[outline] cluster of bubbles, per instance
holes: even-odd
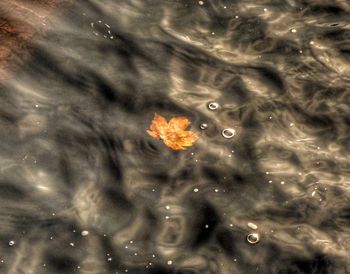
[[[222,136],[227,139],[231,139],[235,134],[235,130],[232,128],[226,128],[222,130]],[[217,110],[219,108],[219,104],[216,102],[210,102],[208,105],[208,109],[212,111]],[[201,131],[202,130],[206,130],[208,128],[208,124],[204,123],[203,122],[200,126]]]
[[[248,234],[246,239],[248,243],[252,244],[252,245],[256,244],[260,241],[260,237],[258,233],[256,231]],[[250,222],[246,225],[248,225],[248,227],[254,230],[257,230],[258,228],[259,227],[255,224]]]
[[[101,36],[105,38],[106,39],[110,39],[112,40],[117,37],[112,33],[110,25],[106,24],[108,23],[103,23],[102,20],[97,21],[99,22],[91,22],[90,25],[93,33],[97,36]]]

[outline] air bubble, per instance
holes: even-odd
[[[200,129],[204,130],[208,128],[208,125],[206,123],[202,123],[200,126]]]
[[[9,240],[9,246],[14,246],[15,242],[16,241],[11,240],[10,242]]]
[[[222,131],[222,135],[224,138],[228,139],[232,138],[235,134],[235,130],[231,128],[227,128]]]
[[[211,110],[215,110],[218,109],[219,105],[217,102],[212,102],[208,104],[208,108]]]
[[[259,227],[255,224],[250,222],[248,222],[247,226],[252,229],[255,230]]]
[[[82,237],[83,236],[87,236],[89,233],[89,231],[85,230],[81,232]]]
[[[251,233],[247,235],[247,239],[248,243],[252,244],[256,244],[258,243],[260,239],[259,238],[259,234],[257,233]]]

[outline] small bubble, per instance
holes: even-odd
[[[199,5],[203,5],[205,3],[203,1],[199,1],[198,3]]]
[[[168,265],[172,265],[172,261],[170,259],[167,263]]]
[[[232,138],[235,134],[235,130],[231,128],[227,128],[222,131],[222,135],[224,138],[228,139]]]
[[[281,181],[281,184],[284,185],[286,183],[283,181]]]
[[[83,236],[87,236],[89,233],[89,231],[85,230],[81,232],[82,237]]]
[[[212,102],[208,104],[208,108],[211,110],[215,110],[218,109],[219,105],[217,102]]]
[[[254,230],[255,230],[259,227],[255,224],[250,222],[247,224],[248,227]]]
[[[194,188],[193,190],[194,192],[198,192],[200,190],[198,188]]]
[[[170,210],[170,206],[168,205],[164,207],[168,210]]]
[[[213,190],[216,192],[219,192],[219,190],[217,189]]]
[[[297,30],[293,28],[294,29],[291,29],[292,34],[293,33],[296,33],[297,31]]]
[[[269,9],[266,8],[264,8],[264,12],[265,12]]]
[[[294,123],[290,123],[290,127],[293,127],[294,125]]]
[[[13,246],[15,243],[16,242],[12,240],[10,241],[9,242],[9,246]]]
[[[202,123],[200,126],[200,129],[204,130],[208,128],[208,125],[206,123]]]
[[[70,246],[74,247],[74,243],[70,243]]]
[[[209,228],[209,225],[205,225],[205,228]]]
[[[247,235],[247,241],[251,244],[257,244],[259,241],[259,234],[257,233],[251,233]]]

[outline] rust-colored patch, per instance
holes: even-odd
[[[28,58],[30,50],[30,43],[34,36],[37,35],[43,34],[47,28],[46,19],[55,12],[64,7],[66,7],[74,0],[49,0],[45,1],[41,0],[0,0],[0,39],[1,43],[0,48],[0,80],[2,80],[10,77],[14,70]]]
[[[199,138],[194,132],[184,130],[190,125],[190,121],[185,117],[181,116],[172,118],[168,123],[164,117],[156,113],[155,114],[153,120],[147,133],[154,138],[163,140],[164,144],[175,150],[183,150],[187,147],[192,146],[194,142]]]

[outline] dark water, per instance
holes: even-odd
[[[350,160],[350,1],[303,0],[215,1],[168,0],[82,0],[76,2],[62,14],[49,18],[50,31],[44,36],[37,36],[33,41],[31,58],[8,80],[2,82],[0,120],[1,171],[0,182],[0,273],[12,274],[77,273],[87,274],[144,273],[204,274],[215,273],[231,274],[350,273]],[[179,115],[188,116],[192,123],[190,128],[199,135],[199,141],[185,151],[174,151],[147,135],[146,131],[155,112],[169,118]],[[224,128],[234,128],[235,136],[229,139],[222,137]],[[258,244],[250,244],[246,238],[252,232],[259,236]],[[207,109],[211,101],[220,104],[216,110]],[[208,129],[200,130],[201,123],[207,123]]]

